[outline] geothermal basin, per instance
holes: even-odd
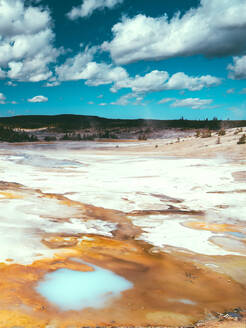
[[[206,318],[208,314],[230,311],[237,307],[246,308],[246,195],[245,180],[246,164],[243,158],[234,159],[223,156],[193,156],[183,155],[178,157],[165,151],[165,141],[160,141],[157,150],[151,142],[139,143],[121,143],[117,149],[115,143],[84,142],[40,144],[2,144],[0,151],[0,282],[0,327],[49,327],[114,326],[188,326]],[[190,139],[187,143],[187,149],[191,148],[191,143],[196,141]]]

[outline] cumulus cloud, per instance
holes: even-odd
[[[120,66],[114,66],[113,64],[97,63],[94,59],[95,54],[99,48],[95,47],[89,48],[88,47],[74,56],[66,59],[66,61],[61,65],[55,68],[57,81],[55,79],[55,83],[63,81],[69,81],[84,80],[86,85],[92,86],[96,86],[109,84],[113,84],[111,88],[111,92],[116,92],[121,89],[127,88],[132,90],[132,92],[136,94],[167,90],[181,90],[186,89],[192,91],[196,91],[208,87],[219,85],[221,83],[221,79],[210,75],[195,77],[189,76],[182,72],[177,73],[171,76],[165,71],[154,70],[148,73],[143,76],[137,75],[134,77],[130,77],[126,70]],[[45,86],[55,86],[52,82],[48,82]]]
[[[49,64],[55,61],[60,52],[53,47],[54,35],[51,27],[52,23],[49,11],[36,6],[25,6],[23,0],[0,0],[0,68],[8,78],[23,81],[37,82],[48,79],[52,74],[49,68]]]
[[[171,90],[177,90],[186,89],[192,91],[198,91],[204,88],[205,87],[209,87],[218,85],[221,83],[221,79],[218,78],[210,75],[207,75],[199,77],[191,77],[181,72],[175,74],[171,77],[166,85],[166,89]]]
[[[229,64],[228,67],[227,67],[230,72],[229,73],[229,78],[234,79],[240,80],[241,79],[246,79],[246,56],[241,56],[243,57],[234,57],[233,60],[233,64]]]
[[[47,82],[45,85],[45,87],[55,87],[60,85],[61,83],[58,81],[50,81],[52,82]]]
[[[144,92],[159,91],[163,90],[163,86],[164,84],[167,80],[169,76],[169,74],[165,71],[161,71],[155,70],[143,76],[138,75],[134,78],[127,77],[126,79],[122,79],[116,82],[112,88],[111,89],[112,92],[117,92],[117,90],[124,88],[131,88],[133,92]]]
[[[112,27],[113,39],[109,42],[102,43],[102,49],[110,52],[112,58],[118,64],[125,64],[140,60],[156,60],[165,59],[178,56],[190,56],[200,54],[210,57],[237,55],[246,51],[246,4],[245,0],[201,0],[200,5],[196,8],[192,8],[182,15],[179,12],[170,19],[166,14],[160,17],[154,18],[140,14],[132,18],[123,17],[122,21]]]
[[[48,98],[44,96],[40,95],[38,96],[36,96],[30,99],[28,99],[28,102],[33,103],[40,103],[47,102],[48,100]]]
[[[128,78],[128,73],[122,67],[116,66],[116,67],[111,64],[102,63],[98,63],[93,61],[93,57],[96,51],[95,47],[91,48],[86,48],[84,52],[80,52],[75,56],[67,59],[63,65],[56,67],[56,73],[59,81],[85,80],[86,85],[92,86],[96,86],[108,84]]]
[[[129,93],[127,94],[122,96],[114,102],[111,103],[112,105],[125,106],[129,104],[133,99],[133,105],[139,105],[143,99],[143,97],[144,96],[133,93]]]
[[[83,79],[83,74],[89,62],[90,63],[93,59],[96,50],[95,46],[91,48],[86,48],[84,52],[79,52],[76,56],[72,57],[66,59],[65,63],[59,66],[57,66],[55,70],[59,80],[61,81],[78,80]]]
[[[100,63],[92,62],[87,65],[86,71],[85,69],[84,73],[84,77],[86,80],[85,84],[89,85],[90,86],[97,86],[105,84],[110,84],[116,81],[119,81],[126,78],[128,75],[126,71],[121,67],[114,67],[110,65],[104,63]]]
[[[92,13],[96,10],[101,10],[105,8],[109,8],[110,9],[123,2],[123,0],[84,0],[80,6],[72,8],[72,10],[68,13],[68,17],[72,20],[74,20],[80,17],[86,17],[92,15]]]
[[[188,107],[194,109],[199,109],[208,108],[209,106],[213,101],[212,99],[208,99],[192,98],[181,99],[171,98],[164,98],[157,103],[159,104],[163,104],[172,102],[170,106],[173,107]]]
[[[111,91],[113,92],[117,92],[117,90],[124,88],[131,88],[133,92],[139,93],[143,93],[159,91],[166,90],[182,90],[186,89],[190,91],[197,91],[207,87],[209,87],[218,85],[222,82],[219,78],[209,75],[198,77],[191,77],[182,72],[176,73],[170,77],[167,71],[161,71],[155,70],[143,76],[138,75],[133,78],[129,77],[126,79],[122,79],[118,81],[112,86]]]
[[[6,102],[5,103],[6,99],[6,98],[3,93],[0,93],[0,104],[5,104]]]
[[[192,98],[187,98],[185,99],[180,99],[174,100],[176,101],[171,104],[171,107],[188,107],[194,109],[199,109],[208,108],[209,106],[213,101],[212,99],[208,99]]]
[[[172,101],[176,99],[174,98],[165,98],[161,99],[158,103],[159,104],[164,104]]]

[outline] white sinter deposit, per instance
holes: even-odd
[[[195,210],[205,212],[204,216],[199,219],[209,223],[238,224],[245,225],[246,217],[246,210],[245,193],[237,191],[245,189],[245,183],[235,181],[232,175],[233,172],[245,170],[245,165],[229,163],[222,159],[181,159],[162,157],[145,157],[140,154],[120,154],[112,155],[116,144],[112,144],[110,154],[105,152],[98,154],[96,149],[109,147],[109,144],[91,143],[57,143],[49,145],[12,146],[6,145],[0,152],[0,180],[19,183],[29,188],[39,189],[44,193],[53,193],[65,195],[69,199],[104,208],[120,210],[128,213],[138,210],[167,210],[171,205],[183,211]],[[1,237],[1,246],[0,261],[5,260],[7,255],[17,261],[24,261],[24,255],[19,259],[15,252],[10,250],[11,254],[3,255],[3,249],[15,248],[18,255],[18,242],[10,246],[15,235],[19,231],[20,239],[19,246],[30,234],[29,229],[35,223],[35,227],[45,232],[59,233],[63,232],[74,233],[96,233],[109,236],[115,227],[102,221],[95,228],[82,221],[76,220],[74,209],[56,204],[50,200],[35,200],[33,204],[27,205],[24,199],[12,200],[7,200],[0,198],[1,206],[0,223]],[[156,221],[154,215],[141,219],[137,218],[132,221],[143,228],[144,232],[141,238],[156,246],[168,245],[204,254],[215,255],[238,254],[237,250],[233,252],[225,250],[210,241],[211,237],[218,236],[215,232],[197,230],[181,226],[185,219],[198,219],[183,216],[173,221],[169,218],[161,217]],[[65,223],[44,222],[43,217],[53,217],[53,212],[55,217],[70,217],[70,221]],[[31,241],[26,246],[31,258],[35,249]],[[85,149],[93,146],[96,153],[88,153]],[[238,238],[227,233],[226,238]],[[120,147],[127,147],[123,143]]]

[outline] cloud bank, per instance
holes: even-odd
[[[138,75],[133,78],[129,77],[126,79],[122,79],[118,81],[112,86],[111,91],[116,92],[120,89],[126,88],[130,88],[133,92],[138,93],[143,93],[160,91],[167,90],[182,90],[197,91],[201,90],[206,87],[210,87],[218,85],[222,82],[219,78],[209,75],[199,77],[195,77],[189,76],[182,72],[177,73],[171,76],[165,71],[161,71],[155,70],[143,76]]]
[[[154,70],[148,73],[143,76],[137,75],[134,77],[130,77],[127,71],[122,66],[114,66],[113,64],[99,63],[95,62],[93,58],[97,50],[96,46],[91,48],[87,48],[73,57],[67,58],[64,64],[56,67],[57,81],[68,81],[85,80],[85,84],[92,86],[96,86],[109,84],[113,84],[111,88],[111,92],[116,92],[121,89],[128,88],[134,93],[145,93],[166,90],[180,90],[199,91],[206,87],[210,87],[218,85],[221,83],[221,79],[210,75],[195,77],[189,76],[182,72],[179,72],[171,76],[165,71]],[[52,82],[51,85],[47,83],[47,86],[53,86]]]
[[[175,102],[171,104],[171,107],[188,107],[194,109],[201,109],[208,108],[209,106],[213,101],[212,99],[208,99],[192,98],[187,98],[185,99],[179,99],[175,100]]]
[[[58,55],[59,51],[53,47],[54,37],[55,37],[51,27],[52,23],[49,11],[40,7],[24,6],[24,1],[20,0],[0,0],[0,78],[8,78],[20,81],[36,82],[48,79],[52,74],[49,68],[49,64],[55,62]]]
[[[110,52],[112,59],[118,64],[125,64],[141,60],[158,60],[181,56],[190,56],[200,54],[209,57],[218,57],[223,56],[238,55],[246,50],[246,0],[201,0],[200,5],[196,8],[191,8],[182,16],[179,12],[170,19],[167,15],[155,18],[140,14],[132,18],[125,17],[118,23],[112,27],[113,39],[109,42],[102,43],[102,49]]]

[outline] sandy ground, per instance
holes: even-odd
[[[177,139],[159,139],[139,142],[137,146],[127,147],[121,147],[121,143],[116,140],[114,141],[117,147],[115,151],[119,153],[141,153],[147,155],[145,156],[162,155],[186,158],[214,158],[222,156],[229,160],[246,160],[246,145],[236,145],[239,138],[244,132],[234,135],[236,129],[228,129],[225,136],[220,136],[220,144],[217,144],[218,140],[218,133],[212,133],[212,136],[208,138],[202,138],[190,137]],[[129,144],[134,142],[129,140]],[[246,128],[243,129],[246,133]]]

